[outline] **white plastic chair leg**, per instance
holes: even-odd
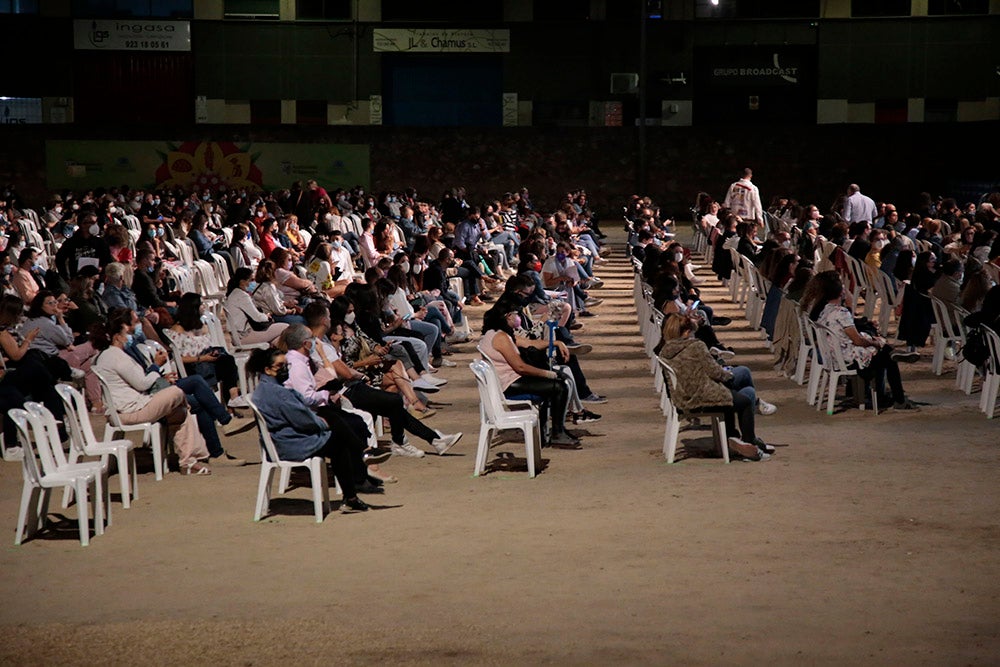
[[[271,494],[271,487],[275,468],[266,461],[264,461],[259,479],[257,498],[254,515],[254,521],[258,521],[269,512],[269,506]]]
[[[492,428],[482,423],[480,430],[477,450],[477,454],[474,471],[474,476],[480,476],[484,471],[489,449],[489,445],[492,434]]]

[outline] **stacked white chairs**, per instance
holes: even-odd
[[[75,464],[82,456],[99,456],[102,464],[106,467],[111,455],[116,458],[123,508],[130,509],[130,499],[138,497],[138,477],[134,450],[136,446],[134,442],[128,439],[98,441],[95,435],[86,408],[84,396],[77,388],[61,383],[56,385],[56,389],[66,409],[65,421],[68,427],[71,446],[67,463]],[[72,491],[68,486],[64,495],[63,505],[67,506]]]
[[[666,418],[665,431],[663,443],[663,452],[667,463],[674,463],[680,428],[680,418],[692,418],[709,417],[712,423],[713,437],[716,445],[721,451],[724,463],[730,463],[727,432],[725,422],[725,413],[721,408],[717,410],[701,410],[688,413],[678,409],[672,399],[672,395],[676,390],[677,381],[675,372],[669,364],[660,357],[656,356],[659,372],[662,376],[661,407]]]
[[[746,282],[744,294],[745,317],[754,331],[764,331],[761,322],[768,289],[767,282],[749,257],[738,253],[741,261]]]
[[[269,512],[271,496],[271,488],[275,471],[302,467],[308,469],[311,481],[315,520],[320,524],[330,511],[330,499],[326,459],[320,455],[311,457],[303,461],[288,461],[280,459],[270,433],[265,419],[249,397],[248,402],[254,414],[260,432],[261,450],[261,470],[253,521],[259,521]]]
[[[744,309],[746,305],[746,291],[749,285],[749,279],[745,272],[745,265],[743,264],[742,255],[734,248],[729,248],[732,266],[732,270],[729,282],[731,301]]]
[[[107,421],[103,441],[113,441],[116,434],[124,434],[130,432],[136,432],[141,434],[144,445],[148,445],[152,448],[155,477],[157,481],[162,480],[164,473],[168,471],[165,464],[164,449],[162,439],[162,428],[159,422],[134,424],[130,425],[123,424],[106,377],[101,369],[92,368],[100,383],[106,411]]]
[[[484,472],[492,438],[494,433],[505,430],[518,429],[523,432],[529,477],[535,477],[541,462],[541,427],[538,409],[528,400],[515,400],[504,398],[495,369],[491,364],[482,358],[469,363],[476,380],[480,399],[480,431],[474,472],[474,476],[479,476]]]
[[[965,339],[956,328],[954,316],[943,301],[936,297],[930,295],[935,321],[932,327],[934,335],[934,348],[932,358],[932,370],[935,375],[941,375],[943,371],[943,364],[947,348],[951,346],[953,350],[959,347]]]
[[[202,300],[209,309],[217,315],[221,315],[222,305],[225,298],[225,286],[220,286],[220,280],[214,264],[202,259],[196,259],[192,268],[196,290],[201,296]]]
[[[11,409],[7,416],[15,422],[23,452],[22,465],[24,482],[14,545],[18,545],[43,527],[48,511],[51,489],[71,487],[77,498],[79,537],[82,546],[88,546],[90,534],[89,521],[91,513],[94,518],[95,535],[103,535],[107,515],[107,526],[111,523],[110,504],[105,496],[107,488],[107,470],[98,462],[70,464],[65,461],[54,417],[45,407],[37,403],[27,402],[24,409]],[[92,506],[88,513],[88,500]]]

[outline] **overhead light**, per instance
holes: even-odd
[[[719,2],[719,0],[710,0],[711,4],[714,6],[718,6]]]

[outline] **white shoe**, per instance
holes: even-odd
[[[457,365],[456,363],[446,358],[442,358],[440,363],[441,367],[456,367]]]
[[[246,398],[241,395],[239,395],[231,399],[230,399],[227,405],[232,408],[250,408],[249,404]]]
[[[422,377],[413,381],[412,386],[416,389],[429,393],[434,393],[439,391],[439,387],[435,384],[431,383]]]
[[[758,403],[757,407],[759,414],[764,415],[772,415],[777,411],[777,407],[773,404],[767,402],[762,399],[758,398]]]
[[[455,344],[467,342],[469,339],[469,334],[462,332],[456,332],[449,335],[444,339],[448,343],[455,343]]]
[[[454,433],[449,435],[438,432],[438,437],[434,439],[431,443],[438,455],[442,455],[445,453],[460,440],[463,435],[463,432]]]
[[[426,373],[421,375],[421,379],[426,381],[433,386],[438,387],[442,386],[448,383],[448,380],[443,378],[438,378]]]
[[[413,458],[421,458],[425,456],[425,452],[408,443],[404,442],[404,444],[400,445],[393,442],[390,446],[393,455],[397,456]]]
[[[82,369],[78,368],[71,368],[71,375],[72,379],[77,380],[84,378],[85,373]]]

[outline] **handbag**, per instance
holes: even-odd
[[[266,331],[271,325],[270,321],[259,322],[255,320],[248,314],[244,311],[246,318],[248,324],[253,331]]]
[[[538,368],[546,370],[551,370],[548,355],[546,350],[532,347],[518,347],[521,358],[527,363]]]

